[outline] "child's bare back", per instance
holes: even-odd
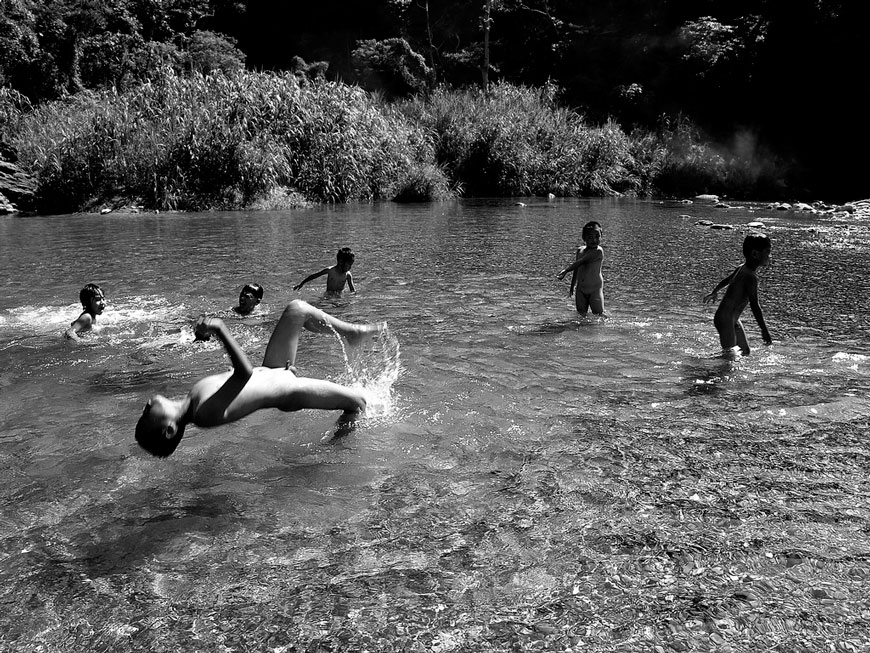
[[[327,276],[326,291],[329,293],[341,293],[350,280],[349,287],[353,293],[354,291],[352,277],[349,271],[345,270],[343,266],[336,265],[328,268]]]

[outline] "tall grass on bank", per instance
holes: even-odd
[[[33,108],[31,103],[26,96],[13,89],[6,87],[0,87],[0,142],[5,142],[5,135],[16,133],[20,129],[23,119]]]
[[[432,94],[392,104],[352,86],[324,81],[310,82],[291,75],[244,72],[228,74],[178,76],[168,71],[162,77],[125,92],[84,93],[34,108],[0,95],[0,137],[18,151],[20,162],[38,177],[38,210],[53,213],[88,210],[104,204],[139,203],[150,209],[204,210],[270,206],[271,198],[297,197],[307,202],[347,202],[389,199],[412,201],[442,199],[458,194],[500,196],[558,195],[563,196],[645,195],[664,194],[685,196],[704,192],[757,197],[759,189],[777,188],[776,167],[758,164],[758,157],[723,154],[703,142],[691,122],[681,118],[655,131],[627,133],[614,121],[592,126],[579,113],[557,105],[555,87],[529,88],[502,83],[493,85],[489,91],[436,89]]]
[[[631,139],[613,121],[600,126],[588,125],[577,112],[556,106],[556,89],[550,85],[539,89],[501,83],[492,86],[488,94],[476,89],[456,91],[438,89],[429,98],[417,98],[403,103],[400,108],[410,121],[421,126],[432,138],[436,165],[441,166],[472,195],[518,196],[554,194],[568,196],[591,195],[596,196],[623,193],[645,193],[651,190],[650,179],[636,159]]]
[[[311,201],[325,202],[367,201],[393,197],[396,181],[415,167],[408,126],[389,120],[361,89],[341,84],[301,82],[291,75],[243,73],[231,75],[177,77],[171,74],[126,93],[84,94],[41,107],[28,116],[13,140],[22,160],[38,175],[38,203],[41,210],[51,212],[75,211],[114,197],[138,201],[151,208],[189,210],[243,207],[279,188],[292,189]]]

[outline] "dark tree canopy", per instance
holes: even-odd
[[[806,183],[839,194],[866,191],[862,173],[850,163],[852,147],[862,152],[870,139],[856,89],[866,58],[861,3],[848,0],[613,0],[607,3],[578,0],[338,0],[268,2],[264,0],[5,0],[0,6],[0,85],[11,87],[37,102],[91,87],[124,87],[147,78],[164,65],[178,70],[246,67],[258,70],[299,70],[299,61],[316,62],[316,74],[373,88],[388,88],[391,96],[425,92],[435,84],[464,85],[481,83],[484,57],[484,9],[489,7],[488,80],[537,85],[552,83],[562,89],[561,100],[594,120],[616,119],[628,129],[635,125],[654,128],[664,116],[686,115],[724,146],[753,143],[774,153],[805,171]]]

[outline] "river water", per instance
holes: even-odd
[[[708,443],[752,437],[783,441],[817,427],[858,442],[870,416],[870,259],[867,239],[843,221],[754,208],[620,200],[522,200],[410,205],[339,206],[292,212],[7,217],[0,219],[0,553],[1,645],[23,650],[295,650],[324,637],[379,649],[389,637],[435,650],[457,650],[525,601],[570,583],[569,550],[558,543],[567,522],[601,523],[613,517],[605,500],[589,494],[607,486],[616,501],[648,455],[658,466],[681,457],[691,434],[704,434]],[[332,439],[336,413],[262,411],[236,423],[207,431],[191,427],[171,459],[152,459],[134,444],[134,424],[150,394],[181,395],[201,376],[228,368],[228,360],[216,343],[193,343],[192,321],[202,313],[221,313],[256,365],[283,305],[300,297],[348,321],[387,321],[389,329],[359,365],[348,368],[339,342],[331,336],[304,334],[297,363],[302,374],[363,386],[373,408],[352,433]],[[775,344],[765,347],[749,310],[743,317],[753,354],[733,362],[720,357],[710,308],[700,298],[738,264],[746,222],[761,220],[773,241],[771,264],[760,272],[760,298]],[[557,272],[573,258],[583,222],[594,219],[603,225],[606,319],[579,318]],[[294,292],[291,288],[309,274],[333,263],[339,246],[353,247],[356,293],[332,299],[323,295],[323,277]],[[109,303],[96,328],[76,344],[60,335],[80,311],[77,292],[87,281],[101,284]],[[263,284],[266,299],[251,317],[227,314],[246,282]],[[407,617],[404,627],[390,623],[391,606]],[[704,218],[736,229],[712,229],[695,223]],[[859,469],[852,481],[867,488]]]

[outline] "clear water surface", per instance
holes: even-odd
[[[492,622],[493,611],[564,583],[572,561],[556,538],[562,520],[612,520],[608,507],[583,494],[588,483],[617,483],[644,464],[613,443],[654,440],[657,464],[678,459],[692,433],[724,441],[745,437],[745,428],[785,440],[817,423],[856,438],[870,416],[870,261],[866,237],[843,238],[838,222],[744,206],[725,211],[709,205],[617,200],[522,200],[337,207],[292,212],[8,217],[0,219],[0,589],[5,615],[0,643],[29,650],[163,650],[286,650],[338,630],[402,633],[431,631],[423,643],[433,650],[453,650],[444,618],[466,601],[463,636]],[[227,368],[229,362],[216,343],[194,343],[190,326],[198,314],[227,311],[250,280],[265,287],[265,301],[250,318],[227,317],[231,330],[257,363],[282,306],[298,296],[348,321],[388,321],[389,333],[365,359],[363,369],[348,369],[337,339],[305,334],[298,361],[302,374],[364,385],[372,398],[372,412],[347,436],[331,439],[335,413],[263,411],[223,428],[191,429],[170,460],[153,460],[133,442],[134,424],[148,395],[180,395],[200,376]],[[700,298],[737,264],[746,222],[762,220],[773,240],[772,264],[760,274],[760,297],[775,344],[765,348],[749,311],[743,316],[753,354],[733,363],[719,357],[711,310]],[[578,317],[557,273],[580,243],[580,227],[592,218],[604,225],[606,320]],[[339,246],[354,248],[356,294],[326,299],[320,278],[297,293],[291,288],[308,274],[332,263]],[[76,295],[86,281],[102,285],[109,304],[96,329],[75,344],[60,335],[80,311]],[[414,611],[417,625],[386,626],[393,603]],[[570,511],[553,509],[558,495],[579,497]],[[698,226],[700,218],[737,225],[732,231]]]

